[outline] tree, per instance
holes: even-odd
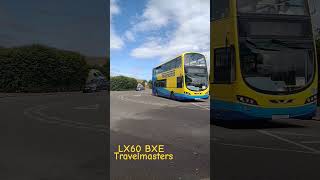
[[[152,88],[152,80],[149,80],[148,83],[149,88]]]
[[[110,82],[110,87],[111,91],[119,91],[130,90],[134,90],[137,86],[138,83],[136,79],[124,76],[114,76],[116,77],[111,77]]]
[[[143,80],[142,83],[143,87],[144,85],[144,88],[147,83],[147,81],[145,80]]]

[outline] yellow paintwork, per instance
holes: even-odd
[[[296,107],[304,105],[307,98],[317,93],[318,83],[318,78],[317,61],[315,61],[315,68],[314,79],[312,83],[308,88],[301,92],[293,94],[287,95],[274,95],[264,94],[256,91],[247,86],[244,81],[242,77],[240,65],[240,58],[238,38],[237,23],[237,19],[236,0],[230,0],[230,8],[231,12],[229,16],[225,18],[218,20],[210,22],[211,30],[211,55],[210,62],[211,66],[210,71],[210,92],[211,100],[220,100],[228,102],[238,102],[235,95],[240,95],[248,97],[255,99],[260,107],[269,108],[277,108]],[[228,36],[229,44],[235,46],[236,79],[233,83],[229,84],[213,84],[214,74],[213,70],[214,62],[214,49],[218,48],[225,47],[225,39],[226,35]],[[270,100],[280,100],[280,99],[284,100],[293,99],[293,102],[289,104],[279,103],[280,104],[271,103]]]
[[[174,76],[163,78],[162,75],[166,73],[171,72],[169,71],[163,72],[158,74],[156,78],[158,79],[156,80],[161,80],[166,79],[167,81],[167,85],[166,89],[169,91],[176,93],[183,94],[186,92],[190,94],[187,95],[196,96],[201,95],[205,95],[209,93],[209,87],[207,87],[207,89],[202,91],[198,91],[196,92],[189,90],[186,86],[185,79],[183,83],[183,88],[176,88],[177,81],[177,77],[185,76],[184,73],[184,55],[190,53],[197,53],[195,52],[186,52],[170,60],[160,64],[158,67],[176,58],[181,56],[182,58],[182,64],[180,68],[177,68],[170,71],[174,71]]]

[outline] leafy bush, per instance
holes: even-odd
[[[320,37],[319,37],[316,42],[317,50],[317,57],[319,61],[320,59]]]
[[[88,72],[88,67],[84,56],[78,53],[60,50],[40,45],[33,45],[14,48],[4,48],[0,49],[0,91],[7,92],[41,92],[64,91],[68,91],[81,90],[85,83]]]
[[[152,80],[149,80],[148,83],[149,88],[152,89]]]
[[[138,83],[136,79],[128,77],[122,76],[117,76],[115,77],[111,77],[110,82],[110,87],[111,91],[119,91],[130,90],[134,90],[137,86]]]

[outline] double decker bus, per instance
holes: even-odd
[[[160,96],[173,99],[182,101],[186,100],[207,99],[209,96],[208,74],[206,60],[205,56],[199,53],[190,52],[186,52],[177,57],[162,64],[158,66],[153,69],[152,82],[152,94],[156,96]]]
[[[210,80],[211,120],[255,120],[259,119],[263,120],[291,118],[298,119],[310,119],[316,114],[317,87],[318,79],[315,45],[310,14],[307,0],[211,0],[211,61]]]

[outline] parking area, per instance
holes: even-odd
[[[56,179],[98,180],[105,179],[108,175],[108,157],[106,153],[108,150],[108,118],[107,109],[109,109],[109,98],[108,93],[104,92],[86,94],[78,92],[64,93],[48,93],[20,94],[0,95],[0,139],[1,143],[0,154],[0,180],[7,180],[34,179],[58,180]]]
[[[211,159],[212,163],[213,177],[220,180],[257,179],[280,180],[284,179],[315,180],[320,179],[320,173],[318,173],[320,158],[320,121],[316,120],[306,121],[289,119],[287,120],[278,120],[267,122],[251,124],[217,124],[211,126],[211,146],[212,154]]]
[[[111,92],[111,158],[111,179],[161,180],[166,179],[170,180],[177,179],[195,180],[208,179],[210,175],[210,144],[209,105],[208,101],[180,102],[164,98],[152,96],[150,90],[144,91],[135,91]],[[116,150],[116,145],[123,144],[164,144],[166,152],[174,154],[175,159],[166,161],[116,161],[112,153]]]
[[[118,161],[113,163],[111,170],[112,177],[117,177],[120,173],[119,169],[128,171],[134,177],[145,179],[151,178],[146,174],[153,174],[156,178],[161,179],[170,177],[186,179],[208,179],[211,170],[212,179],[227,180],[255,180],[306,179],[315,180],[320,179],[320,174],[318,170],[320,159],[320,121],[316,120],[304,121],[294,119],[269,121],[269,122],[229,124],[225,123],[210,124],[209,115],[209,101],[197,102],[180,102],[158,97],[152,96],[150,91],[143,91],[139,92],[111,92],[111,130],[116,136],[111,136],[111,144],[124,143],[163,143],[167,144],[171,152],[175,152],[178,158],[173,162],[147,162],[131,163]],[[144,171],[141,167],[147,167]],[[160,173],[165,171],[167,174]]]

